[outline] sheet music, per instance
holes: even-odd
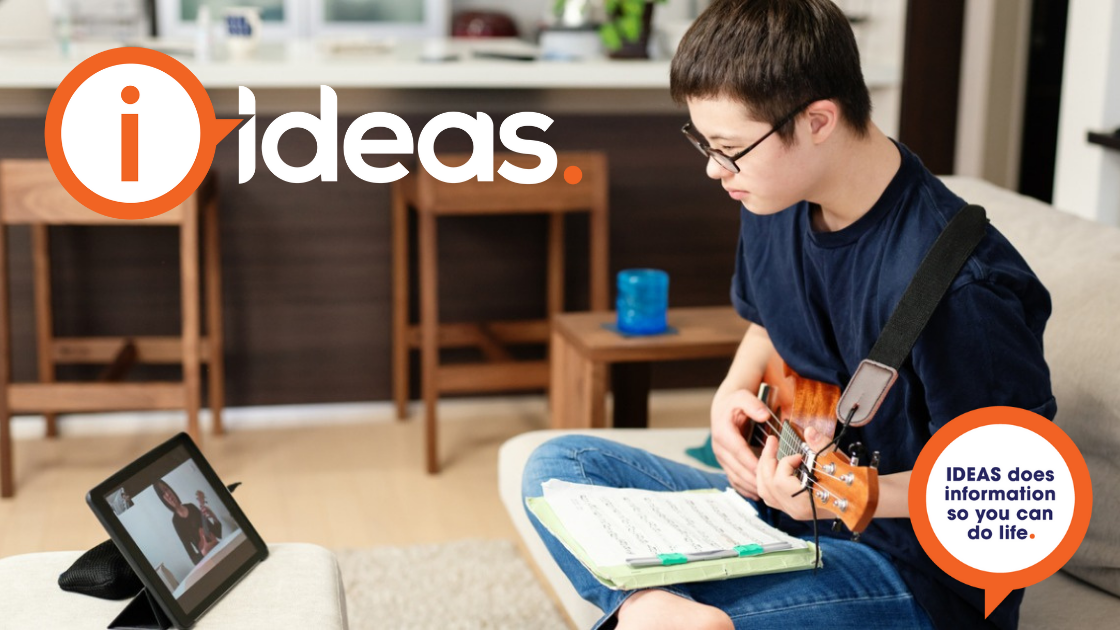
[[[739,545],[762,544],[785,541],[793,548],[805,548],[806,543],[774,528],[762,520],[753,506],[731,489],[721,493],[682,493],[613,488],[571,483],[553,479],[543,484],[543,497],[571,535],[596,565],[603,567],[624,565],[628,558],[653,556],[668,553],[685,553],[729,549]]]

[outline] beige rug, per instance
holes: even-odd
[[[435,630],[502,629],[566,630],[566,623],[517,551],[515,544],[505,540],[466,540],[445,544],[336,550],[345,586],[351,630],[386,629],[431,629]]]

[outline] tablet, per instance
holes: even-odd
[[[142,582],[150,597],[177,628],[188,629],[258,563],[268,557],[267,547],[187,433],[181,433],[141,457],[94,488],[87,496],[87,502]]]

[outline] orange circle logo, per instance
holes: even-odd
[[[216,119],[211,101],[200,81],[181,63],[168,55],[144,48],[118,48],[99,53],[80,63],[62,80],[49,105],[45,128],[45,143],[49,161],[58,180],[72,197],[94,212],[117,219],[144,219],[164,213],[184,202],[201,184],[213,161],[216,144],[239,124],[242,119]]]
[[[1090,477],[1084,458],[1071,439],[1056,424],[1033,412],[1011,407],[987,407],[961,415],[935,432],[920,454],[911,474],[908,497],[911,521],[920,544],[937,566],[959,581],[985,590],[985,618],[1012,590],[1028,587],[1051,576],[1071,558],[1086,534],[1092,512],[1093,496]]]

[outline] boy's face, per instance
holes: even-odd
[[[812,183],[817,180],[817,167],[809,142],[798,141],[803,131],[799,126],[792,145],[787,147],[776,132],[736,162],[740,173],[734,173],[722,167],[713,159],[708,160],[706,170],[708,176],[719,181],[732,198],[741,202],[748,211],[761,215],[773,214],[810,197]],[[731,157],[759,140],[772,129],[771,124],[751,118],[745,104],[725,97],[707,99],[690,98],[687,102],[694,131],[713,148]],[[798,125],[804,118],[800,116],[786,125]]]

